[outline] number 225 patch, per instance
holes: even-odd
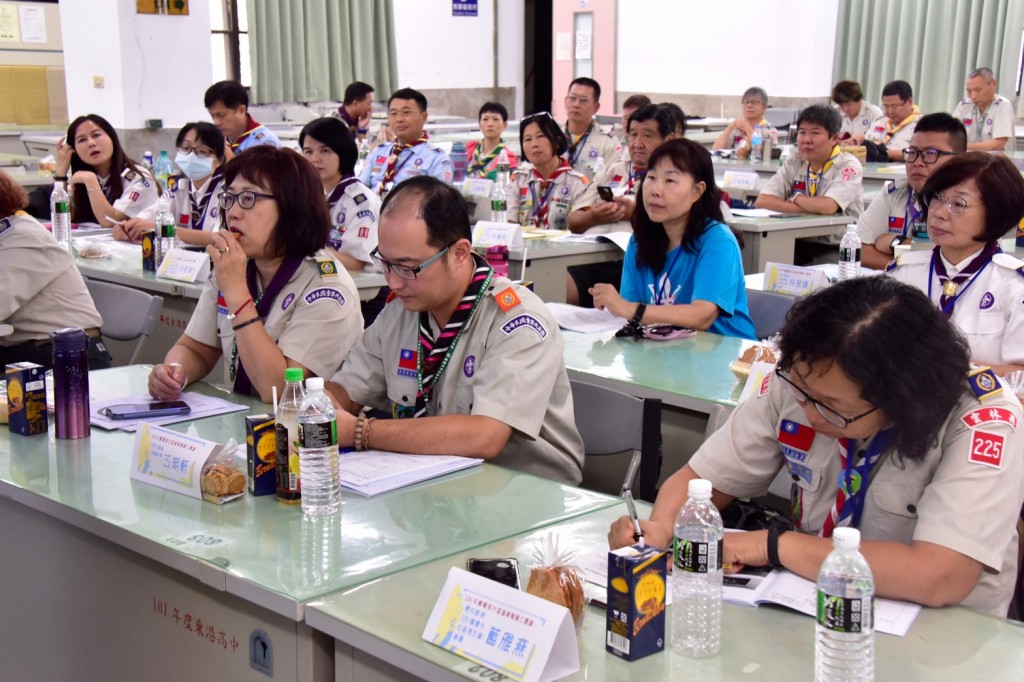
[[[971,445],[969,457],[970,462],[994,467],[1001,468],[1003,450],[1005,439],[1003,435],[991,433],[982,430],[974,429],[972,433]]]

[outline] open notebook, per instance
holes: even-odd
[[[359,495],[369,497],[431,479],[449,473],[481,464],[483,459],[454,456],[416,455],[393,453],[374,450],[342,453],[339,459],[340,477],[343,490]]]

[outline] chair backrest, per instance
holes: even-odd
[[[765,110],[764,116],[768,123],[779,130],[788,130],[789,126],[796,121],[801,109],[784,107],[782,108],[770,108]]]
[[[640,398],[603,386],[571,380],[576,425],[584,444],[586,456],[598,456],[633,451],[633,456],[623,484],[632,488],[635,497],[653,502],[656,494],[661,462],[661,401],[657,399]],[[640,484],[634,486],[632,480],[639,470]]]
[[[133,288],[86,278],[85,282],[95,305],[102,318],[101,333],[106,337],[123,341],[137,340],[128,364],[134,364],[146,337],[152,332],[163,303],[163,298]]]
[[[790,308],[796,302],[796,297],[788,295],[754,289],[747,289],[748,308],[755,327],[755,332],[758,339],[766,339],[778,332],[784,324],[786,315]]]

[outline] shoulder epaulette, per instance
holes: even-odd
[[[990,367],[981,367],[970,370],[966,378],[973,392],[980,402],[986,399],[999,394],[1003,389],[996,375]]]
[[[138,173],[129,167],[126,167],[120,176],[130,182],[134,180],[139,177]]]
[[[12,222],[8,218],[0,219],[0,235],[3,235],[7,231],[13,226]]]
[[[515,291],[514,287],[510,286],[492,295],[502,312],[507,312],[522,303],[520,299]]]
[[[332,259],[316,259],[317,269],[322,279],[338,276],[338,270],[335,261]]]
[[[891,194],[897,191],[897,184],[895,180],[888,180],[885,184],[887,193]]]

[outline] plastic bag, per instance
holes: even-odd
[[[582,629],[585,600],[583,575],[579,568],[573,564],[576,557],[576,552],[559,547],[557,536],[551,534],[541,538],[534,550],[531,560],[531,572],[526,591],[533,595],[566,607],[572,616],[577,632]]]
[[[209,457],[203,467],[201,477],[201,489],[204,499],[219,505],[238,497],[245,493],[246,485],[246,477],[244,472],[237,464],[237,454],[241,445],[232,437],[224,446]]]

